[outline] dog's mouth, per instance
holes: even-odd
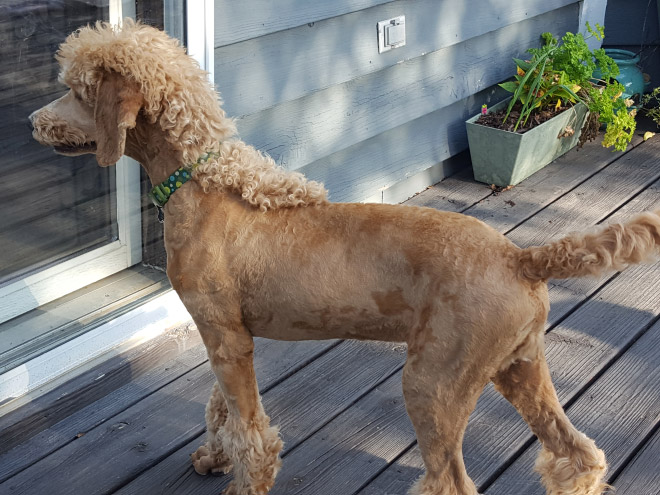
[[[74,146],[72,145],[58,145],[54,146],[54,151],[59,154],[67,156],[76,156],[84,154],[96,152],[97,147],[95,142],[89,142],[81,145]]]

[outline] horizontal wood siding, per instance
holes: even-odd
[[[225,108],[232,116],[243,116],[357,78],[477,37],[574,4],[576,0],[491,0],[486,7],[474,1],[456,2],[452,0],[400,0],[375,7],[263,36],[227,46],[217,47],[215,51],[215,67],[216,81],[225,101]],[[406,46],[378,54],[376,23],[399,15],[406,15]],[[544,31],[556,31],[555,19],[549,18],[536,34],[537,38]],[[482,57],[498,54],[495,46],[478,55]],[[578,17],[577,9],[572,16],[576,29]],[[499,45],[499,50],[512,51],[506,46]],[[253,2],[245,1],[241,2],[245,7]]]
[[[443,161],[467,147],[464,121],[476,113],[483,103],[490,100],[493,93],[502,95],[499,91],[487,90],[456,102],[442,109],[430,113],[412,121],[320,159],[298,170],[310,178],[324,183],[330,192],[330,200],[343,202],[368,200],[378,202],[372,196],[394,185]]]
[[[338,0],[315,2],[307,0],[297,0],[275,1],[271,0],[229,1],[217,0],[214,19],[215,25],[214,39],[216,47],[236,43],[241,41],[300,26],[389,2],[392,0]]]
[[[362,201],[382,195],[383,191],[422,172],[422,177],[389,197],[398,198],[412,186],[443,177],[441,162],[467,149],[463,121],[489,99],[496,84],[512,75],[512,57],[523,55],[527,47],[539,45],[541,32],[550,31],[557,35],[578,29],[579,2],[568,0],[522,1],[493,0],[485,8],[476,2],[455,2],[432,0],[381,2],[364,0],[349,12],[346,1],[301,7],[295,14],[270,16],[265,13],[273,9],[258,1],[225,7],[225,2],[216,2],[215,78],[229,114],[235,117],[241,138],[273,157],[284,168],[300,171],[326,184],[334,201]],[[383,54],[377,54],[376,22],[402,14],[406,16],[406,46]],[[217,19],[218,12],[234,12],[231,29]],[[265,16],[273,21],[257,23]],[[298,2],[288,2],[285,11]],[[259,37],[244,39],[253,32]]]

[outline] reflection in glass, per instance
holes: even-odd
[[[83,25],[108,18],[108,0],[2,0],[0,8],[0,210],[2,217],[0,224],[0,284],[30,272],[117,239],[114,168],[100,168],[92,155],[71,158],[60,156],[32,139],[28,117],[30,113],[65,93],[66,88],[57,81],[58,67],[53,54],[68,34]]]

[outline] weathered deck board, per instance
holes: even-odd
[[[399,372],[371,392],[347,411],[310,437],[304,444],[285,458],[285,463],[272,491],[272,495],[322,495],[354,493],[398,456],[403,449],[407,448],[415,433],[406,413],[401,388],[401,373]]]
[[[126,477],[150,466],[169,452],[201,433],[205,405],[213,383],[215,379],[209,367],[197,365],[186,369],[174,380],[148,391],[142,400],[116,412],[115,416],[107,416],[74,442],[67,443],[52,454],[32,464],[17,475],[0,485],[0,494],[3,489],[16,493],[45,493],[49,490],[64,490],[72,482],[78,485],[82,493],[103,493],[118,487]],[[255,355],[255,367],[263,391],[301,368],[333,346],[332,341],[316,342],[279,342],[259,339]],[[98,466],[93,470],[86,469],[86,457],[99,446],[103,448],[94,455]],[[126,469],[120,469],[122,476],[113,475],[119,458]],[[62,428],[69,430],[79,425],[66,423]],[[163,418],[177,418],[172,423]]]
[[[631,198],[638,194],[660,177],[660,168],[658,164],[658,154],[660,154],[660,140],[651,140],[632,150],[591,178],[553,203],[551,207],[545,209],[520,226],[509,233],[508,237],[522,247],[541,244],[551,238],[558,238],[570,232],[581,229],[590,224],[595,224],[607,218],[608,214],[615,211]]]
[[[263,403],[274,424],[278,424],[285,444],[284,453],[293,449],[334,417],[340,414],[371,389],[400,368],[404,358],[405,349],[402,345],[379,343],[359,343],[346,341],[304,369],[294,380],[287,380],[263,395]],[[123,494],[143,494],[147,489],[179,494],[217,493],[218,484],[226,484],[227,480],[195,477],[189,480],[191,470],[190,455],[205,439],[200,435],[170,455],[166,459],[147,471],[117,492]],[[349,366],[357,360],[364,365],[357,368]],[[185,485],[180,482],[187,478]]]
[[[412,427],[406,415],[401,395],[400,372],[396,372],[327,424],[325,418],[318,423],[319,428],[311,429],[303,444],[286,442],[286,425],[282,425],[281,431],[285,442],[283,453],[284,465],[271,494],[353,493],[357,483],[364,479],[364,472],[386,462],[378,457],[386,456],[390,462],[412,434]],[[141,494],[150,489],[158,493],[184,495],[215,495],[227,486],[231,477],[200,477],[193,474],[188,452],[193,452],[197,444],[189,444],[187,449],[177,452],[177,477],[159,467],[116,493],[120,495]],[[287,415],[297,422],[305,413],[305,408],[288,410]],[[374,431],[398,431],[397,435],[374,434]],[[320,473],[315,462],[322,460],[325,469]],[[314,404],[307,404],[307,408],[312,409]],[[161,475],[166,475],[166,479],[161,481]],[[164,464],[172,464],[169,458]]]
[[[32,437],[58,423],[91,404],[100,408],[99,400],[103,401],[108,394],[125,385],[142,389],[146,395],[149,390],[149,384],[152,379],[161,380],[165,383],[179,371],[180,375],[206,360],[205,352],[194,348],[201,344],[201,339],[195,328],[190,332],[187,327],[181,327],[139,348],[135,348],[106,361],[49,392],[0,417],[0,455]],[[0,461],[0,479],[4,479],[4,468],[9,467]],[[131,396],[123,397],[119,394],[117,405]],[[145,377],[146,383],[141,382],[144,373],[153,376]]]
[[[122,367],[108,376],[99,376],[99,382],[130,380],[124,385],[119,387],[85,407],[79,406],[75,412],[0,455],[0,483],[8,478],[72,442],[79,436],[84,435],[107,420],[134,405],[180,376],[200,365],[206,361],[206,349],[200,344],[165,364],[153,368],[148,372],[140,376],[139,370],[134,367]],[[92,383],[74,394],[83,402],[89,400],[81,395],[90,395],[90,388],[99,395],[108,384],[103,383],[96,384]],[[177,343],[173,340],[170,344],[160,345],[161,349],[149,351],[146,355],[175,354]],[[136,359],[135,366],[148,366],[142,360]],[[138,375],[132,378],[124,376],[132,373]],[[30,423],[23,428],[30,428]],[[12,445],[7,442],[6,447]],[[200,340],[197,336],[194,340]]]
[[[660,430],[656,430],[654,434],[650,439],[635,456],[615,480],[613,484],[618,495],[637,495],[645,493],[660,493],[660,469],[658,469],[658,459],[660,459]]]
[[[490,196],[492,192],[488,186],[484,184],[478,183],[473,180],[473,174],[471,168],[460,172],[428,188],[424,191],[406,201],[405,204],[412,206],[428,207],[446,211],[465,212],[468,208]]]
[[[586,390],[574,404],[568,408],[567,413],[576,427],[592,438],[607,454],[610,472],[616,472],[638,448],[639,443],[656,428],[660,421],[660,406],[658,399],[660,388],[657,378],[660,368],[660,324],[656,323],[592,386]],[[533,495],[542,495],[544,492],[537,475],[532,475],[532,468],[540,446],[536,443],[508,468],[486,492],[487,495],[509,495],[515,485],[515,492]],[[647,488],[638,495],[654,493]]]

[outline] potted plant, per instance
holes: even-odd
[[[483,108],[481,114],[467,120],[468,141],[476,180],[499,186],[515,185],[575,146],[596,138],[602,125],[607,127],[603,137],[603,146],[624,151],[632,138],[635,127],[635,111],[628,108],[633,102],[621,98],[624,88],[614,79],[618,74],[618,66],[602,49],[590,50],[583,35],[568,32],[559,43],[549,32],[542,35],[544,42],[542,47],[527,50],[532,56],[530,60],[515,59],[516,73],[513,80],[500,84],[502,88],[512,93],[512,97],[489,109]],[[603,26],[597,25],[595,30],[587,24],[589,35],[603,40]],[[592,78],[596,69],[601,79]]]

